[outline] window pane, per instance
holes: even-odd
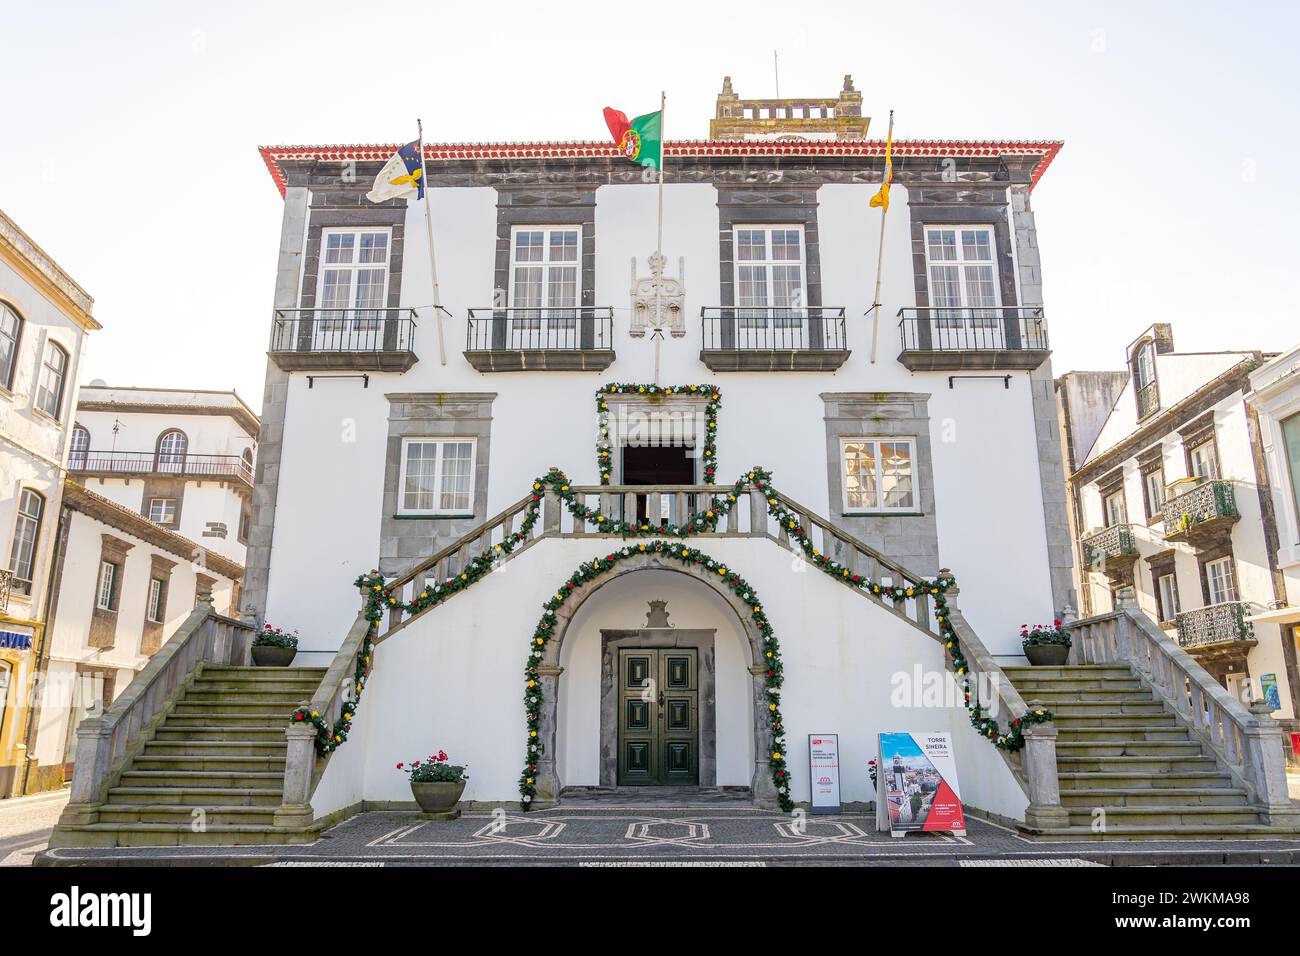
[[[325,264],[351,264],[353,260],[354,247],[356,238],[354,234],[346,233],[331,233],[325,237]]]
[[[577,271],[576,266],[565,266],[563,267],[554,267],[549,270],[546,306],[553,308],[573,309],[577,306]]]
[[[550,262],[577,262],[578,234],[576,230],[568,230],[552,232],[550,238]]]
[[[986,230],[962,230],[962,258],[966,260],[992,261],[992,253],[990,241],[990,233]]]
[[[410,511],[430,511],[434,510],[435,471],[437,444],[433,442],[409,442],[406,446],[406,470],[403,488],[402,509]]]
[[[528,231],[515,233],[515,262],[541,262],[543,258],[543,242],[544,234],[540,231]]]
[[[773,305],[782,308],[802,308],[803,304],[802,275],[801,265],[774,265],[772,269],[773,279]]]
[[[845,492],[846,504],[849,509],[875,509],[878,505],[876,475],[876,451],[875,442],[846,442],[844,448],[845,470]]]
[[[19,321],[17,315],[6,306],[0,305],[0,386],[11,387],[14,366],[16,361]]]
[[[796,229],[780,229],[772,231],[772,259],[779,260],[801,261],[800,245],[800,231]]]
[[[517,308],[539,308],[542,304],[542,285],[543,269],[539,266],[517,267],[514,272],[514,280],[512,292],[512,305]]]
[[[451,511],[470,511],[470,470],[473,446],[470,442],[453,442],[443,444],[442,472],[440,509]]]
[[[928,256],[931,261],[953,261],[957,260],[956,239],[955,231],[949,230],[930,230],[927,234],[927,246]]]
[[[34,571],[34,561],[41,520],[43,514],[44,500],[39,494],[29,489],[24,489],[19,498],[19,506],[10,556],[9,565],[14,577],[12,588],[16,593],[31,594]]]
[[[387,262],[388,237],[387,233],[365,233],[360,236],[360,246],[358,262],[363,264],[382,263]]]
[[[356,284],[355,305],[357,309],[378,310],[384,306],[383,300],[385,271],[381,269],[361,269],[356,272]],[[365,316],[366,320],[376,316]]]
[[[882,506],[886,508],[897,508],[901,509],[914,507],[913,502],[911,446],[910,442],[881,441],[879,445],[882,471],[881,488],[883,499]]]
[[[766,260],[765,235],[763,230],[741,229],[736,231],[736,261],[759,261]]]

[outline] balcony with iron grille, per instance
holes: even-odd
[[[782,308],[772,307],[706,307],[701,310],[702,332],[701,361],[712,371],[744,371],[767,372],[794,371],[833,371],[839,369],[849,358],[844,308],[820,307]]]
[[[1234,487],[1232,481],[1216,479],[1205,481],[1188,491],[1167,498],[1162,507],[1162,515],[1165,540],[1171,542],[1180,541],[1198,548],[1221,541],[1240,517],[1235,501]]]
[[[284,371],[307,371],[406,372],[418,361],[414,346],[417,314],[414,309],[280,309],[275,312],[268,356]]]
[[[613,309],[609,307],[586,307],[542,308],[514,307],[510,308],[469,308],[465,357],[474,368],[482,372],[531,371],[597,371],[607,369],[615,359],[613,344]]]
[[[1182,612],[1176,616],[1177,637],[1179,645],[1190,653],[1207,652],[1221,653],[1243,651],[1257,644],[1252,624],[1248,619],[1248,610],[1245,602],[1231,601]]]
[[[188,479],[233,480],[251,489],[254,481],[251,465],[239,455],[228,455],[102,450],[74,450],[69,454],[68,469],[73,475],[102,477],[141,476],[147,475]]]
[[[900,309],[898,314],[901,350],[897,360],[911,371],[1030,370],[1038,368],[1050,355],[1042,309],[1036,307],[966,308],[921,307]]]
[[[1138,558],[1138,549],[1130,524],[1116,524],[1082,536],[1080,542],[1087,569],[1102,573],[1115,582],[1131,579],[1133,567]]]

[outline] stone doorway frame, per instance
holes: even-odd
[[[764,666],[758,662],[764,659],[763,636],[751,619],[751,608],[704,567],[673,561],[651,552],[621,560],[616,570],[579,585],[556,613],[555,627],[536,669],[543,694],[539,720],[539,755],[536,782],[536,802],[553,804],[557,799],[561,788],[556,765],[556,744],[558,733],[559,678],[563,670],[559,660],[568,629],[577,613],[600,588],[624,575],[650,569],[668,571],[696,578],[710,588],[735,615],[750,649],[751,698],[754,766],[751,775],[751,795],[754,806],[769,808],[779,805],[770,768],[768,750],[772,738]]]

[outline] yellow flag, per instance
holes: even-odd
[[[879,207],[887,212],[889,205],[889,196],[893,170],[892,165],[892,112],[887,140],[885,165],[882,184],[879,190],[871,199],[869,203],[870,207]]]

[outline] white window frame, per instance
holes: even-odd
[[[316,278],[317,330],[328,332],[350,329],[356,331],[374,331],[382,328],[382,320],[387,308],[392,252],[392,230],[388,227],[330,227],[322,229]],[[357,275],[362,270],[382,271],[383,281],[379,296],[380,306],[357,306],[356,299],[358,288]],[[323,304],[327,273],[347,273],[347,305],[342,306]],[[327,263],[327,250],[330,236],[351,235],[354,239],[351,262],[346,263]],[[361,242],[364,235],[385,235],[385,256],[382,262],[360,262]],[[362,313],[375,313],[363,317]]]
[[[1105,527],[1111,527],[1128,524],[1127,503],[1125,492],[1123,487],[1102,496],[1102,505]],[[1119,521],[1111,513],[1110,501],[1119,500]]]
[[[801,327],[808,314],[808,272],[806,262],[806,233],[803,225],[798,223],[744,223],[732,225],[733,290],[739,329],[765,329],[770,324],[779,329]],[[777,305],[774,266],[799,267],[798,299],[794,305]],[[762,304],[745,305],[741,300],[741,269],[754,267],[760,264],[765,268],[763,284],[764,300]],[[799,238],[799,259],[776,259],[773,254],[773,235],[775,231],[797,231]],[[739,253],[741,232],[761,232],[763,237],[764,260],[741,260]],[[774,309],[793,309],[782,316],[777,316]],[[745,314],[751,310],[756,314]]]
[[[162,525],[172,525],[176,524],[177,506],[177,499],[173,497],[151,497],[149,505],[149,512],[148,516],[150,521]],[[162,516],[156,516],[154,506],[160,503],[164,506],[161,510]],[[170,502],[170,515],[167,515],[167,506]]]
[[[1188,454],[1189,469],[1192,477],[1199,478],[1204,481],[1217,480],[1220,476],[1221,465],[1218,453],[1217,443],[1212,439],[1200,443],[1189,449]],[[1208,474],[1202,475],[1198,474],[1198,455],[1204,461],[1205,452],[1209,454],[1209,460],[1214,464],[1212,468],[1207,469]]]
[[[164,582],[158,578],[151,578],[150,582],[147,602],[146,615],[147,620],[152,623],[163,623],[163,600]]]
[[[1204,572],[1206,579],[1206,592],[1210,606],[1238,601],[1237,586],[1232,555],[1226,556],[1206,562],[1204,566]],[[1217,580],[1219,587],[1215,588]],[[1217,569],[1220,573],[1216,574]]]
[[[115,612],[114,600],[118,567],[115,563],[107,560],[101,560],[96,595],[96,608],[103,611]]]
[[[31,488],[21,488],[18,495],[16,514],[9,556],[9,566],[13,573],[13,594],[28,597],[34,594],[37,566],[40,559],[41,533],[49,500],[38,491]],[[37,509],[34,514],[25,504],[30,500],[37,502]],[[26,569],[28,577],[19,573]],[[21,568],[24,563],[29,566],[25,569]]]
[[[60,421],[69,370],[71,365],[71,353],[54,341],[50,340],[46,342],[39,373],[35,399],[35,408],[56,421]],[[62,368],[57,370],[51,364],[51,356],[56,355],[62,356]],[[58,375],[58,389],[51,389],[52,379]],[[46,405],[52,404],[52,409]]]
[[[1147,472],[1143,476],[1144,489],[1146,494],[1146,503],[1149,509],[1149,518],[1153,520],[1160,516],[1165,498],[1165,486],[1163,470],[1163,466]]]
[[[913,436],[868,435],[840,437],[841,506],[844,514],[884,514],[899,513],[910,514],[920,512],[919,470],[917,466],[917,439]],[[906,505],[888,505],[884,503],[884,457],[880,449],[880,443],[907,444],[909,451],[911,490],[911,503]],[[874,506],[852,505],[849,499],[849,477],[847,451],[849,445],[871,443],[875,445],[875,494],[876,502]]]
[[[996,233],[991,225],[972,224],[962,225],[935,224],[925,226],[923,239],[925,248],[927,288],[935,327],[941,329],[960,329],[965,328],[999,330],[1002,326],[1001,310],[1002,305]],[[986,265],[991,268],[992,276],[993,304],[974,306],[970,301],[966,280],[965,266]],[[935,306],[934,266],[953,266],[958,272],[957,292],[958,306]],[[965,259],[961,233],[968,230],[987,233],[991,259]],[[953,232],[955,259],[934,259],[931,255],[931,234]],[[970,316],[958,315],[945,315],[945,308],[972,310]],[[992,314],[977,315],[975,309],[987,311]]]
[[[465,516],[472,515],[475,510],[475,472],[477,461],[477,439],[473,437],[435,436],[413,436],[402,439],[397,496],[398,515],[446,515]],[[437,448],[434,460],[434,473],[435,484],[432,494],[434,507],[426,509],[408,507],[406,488],[409,458],[408,450],[412,444],[435,444]],[[442,487],[444,452],[445,445],[470,443],[468,505],[464,508],[443,508],[438,505],[443,493]]]
[[[1170,571],[1157,577],[1155,582],[1158,595],[1162,621],[1171,621],[1175,619],[1180,611],[1180,607],[1176,573],[1171,569]]]
[[[0,358],[0,388],[7,391],[11,390],[15,382],[24,325],[24,319],[16,309],[4,301],[0,301],[0,338],[6,345],[7,356]],[[7,331],[2,327],[6,317],[12,320],[12,331]]]
[[[507,307],[517,309],[537,309],[538,313],[536,317],[513,316],[513,325],[519,329],[543,329],[543,316],[547,328],[564,329],[575,329],[577,316],[583,300],[582,265],[583,228],[581,224],[512,225],[511,235],[507,298]],[[517,272],[522,269],[540,269],[539,305],[525,305],[517,302]],[[550,304],[554,273],[572,268],[574,275],[572,304]],[[525,233],[542,233],[542,259],[534,261],[518,261],[518,236]],[[551,259],[551,236],[556,233],[573,234],[576,238],[574,259]]]

